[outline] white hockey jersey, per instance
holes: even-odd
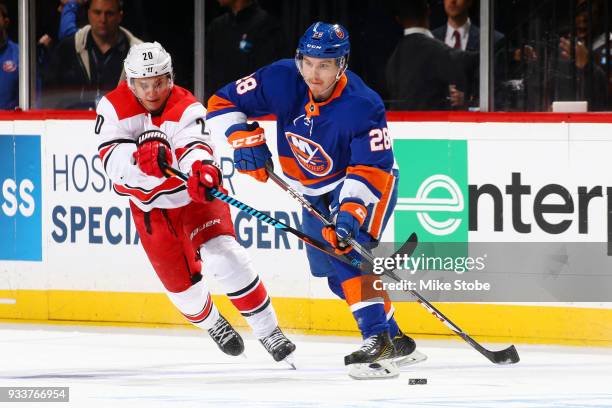
[[[146,212],[154,208],[176,208],[189,204],[190,200],[184,181],[176,177],[161,178],[145,175],[133,161],[133,154],[136,150],[136,142],[139,135],[146,130],[159,129],[167,135],[172,148],[173,166],[188,174],[195,160],[215,160],[213,146],[209,132],[205,128],[205,120],[206,110],[188,90],[175,85],[161,114],[152,116],[139,102],[123,80],[117,88],[101,99],[97,107],[97,118],[94,132],[100,137],[98,151],[106,173],[112,181],[114,190],[121,195],[127,196],[140,208]]]

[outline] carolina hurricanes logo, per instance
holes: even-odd
[[[13,72],[15,71],[17,67],[15,62],[11,60],[8,60],[3,63],[3,70],[8,73]]]
[[[320,145],[311,140],[290,132],[285,132],[288,143],[294,155],[301,167],[302,167],[310,173],[316,176],[321,177],[329,174],[333,167],[333,161]]]

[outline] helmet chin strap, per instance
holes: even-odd
[[[346,70],[347,68],[347,64],[343,62],[343,66],[339,68],[339,69],[336,75],[335,80],[335,81],[321,93],[326,94],[329,90],[334,88]],[[302,72],[300,69],[300,74],[301,72],[303,79],[304,77]]]
[[[322,92],[324,94],[328,92],[329,90],[334,88],[339,80],[338,76],[337,76],[334,82]]]

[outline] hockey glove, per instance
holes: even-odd
[[[158,155],[160,150],[165,150],[165,161],[167,165],[171,165],[173,160],[172,157],[170,144],[165,133],[159,130],[148,130],[139,135],[137,142],[137,149],[133,154],[135,161],[142,172],[148,175],[160,178],[165,177],[158,163]]]
[[[228,141],[234,149],[234,162],[237,170],[252,177],[261,182],[266,182],[268,178],[268,174],[266,170],[266,164],[271,158],[271,153],[266,144],[264,132],[257,122],[249,123],[241,123],[230,126],[227,130],[226,134]]]
[[[221,183],[222,175],[221,170],[218,164],[211,160],[198,161],[193,162],[192,167],[191,174],[187,181],[187,189],[189,195],[193,201],[202,203],[206,201],[210,201],[215,198],[209,192],[209,188],[217,188]]]
[[[332,245],[336,253],[341,255],[350,252],[352,248],[347,242],[349,238],[357,238],[360,228],[363,224],[367,215],[367,210],[361,201],[344,201],[341,205],[336,220],[335,226],[327,226],[323,227],[322,232],[323,238]]]

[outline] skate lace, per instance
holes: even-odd
[[[282,332],[277,328],[268,336],[262,339],[261,340],[263,344],[268,351],[273,350],[280,345],[284,343],[286,339]]]
[[[220,322],[219,322],[209,330],[209,333],[218,344],[224,345],[234,336],[234,332],[229,323],[222,318]]]
[[[367,351],[374,347],[377,341],[377,340],[376,336],[371,336],[365,340],[360,349],[362,351]]]

